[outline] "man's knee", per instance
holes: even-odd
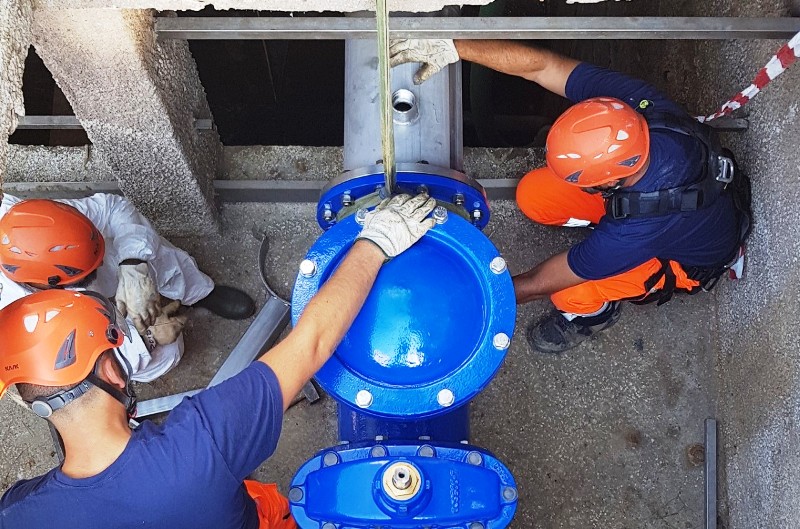
[[[516,201],[521,211],[529,218],[537,223],[546,224],[554,224],[553,219],[553,215],[549,212],[551,203],[549,190],[552,185],[552,176],[540,169],[536,169],[526,174],[520,181],[516,190]]]
[[[538,223],[548,225],[575,227],[586,226],[598,222],[604,211],[602,199],[582,192],[579,188],[565,182],[553,174],[549,168],[545,167],[528,172],[519,182],[516,192],[516,201],[521,211],[529,218]]]

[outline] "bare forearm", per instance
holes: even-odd
[[[514,286],[517,305],[541,299],[561,290],[583,283],[586,281],[573,273],[568,264],[567,252],[563,252],[544,261],[532,269],[512,278]]]
[[[379,248],[368,241],[357,241],[333,275],[308,304],[296,326],[284,340],[262,356],[259,360],[270,366],[278,377],[284,398],[284,406],[288,405],[306,383],[330,357],[356,317],[374,282],[385,257]]]
[[[456,40],[454,43],[461,59],[476,63],[506,74],[517,76],[536,82],[545,88],[564,97],[567,77],[579,62],[549,50],[528,46],[515,41],[499,40]]]
[[[355,243],[352,249],[333,275],[308,304],[297,326],[300,331],[307,332],[306,326],[310,327],[312,332],[317,338],[317,351],[322,357],[315,359],[314,373],[326,362],[349,328],[357,315],[370,291],[385,257],[379,248],[370,242],[361,240]]]

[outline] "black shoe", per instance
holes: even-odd
[[[237,320],[247,319],[255,313],[255,304],[252,298],[244,292],[230,286],[215,286],[211,293],[205,298],[194,304],[193,307],[205,308],[213,313],[226,319]]]
[[[551,315],[534,325],[529,326],[526,333],[526,337],[529,344],[535,351],[554,354],[563,352],[575,347],[593,335],[612,326],[620,319],[621,311],[621,302],[612,302],[606,310],[599,315],[588,317],[577,317],[570,321],[565,318],[559,311],[554,311]]]

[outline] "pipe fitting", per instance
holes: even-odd
[[[415,95],[409,89],[399,89],[392,94],[393,122],[398,125],[408,125],[415,122],[419,117],[419,110]]]

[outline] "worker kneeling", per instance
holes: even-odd
[[[329,280],[307,306],[300,320],[286,338],[239,374],[180,403],[160,426],[146,420],[131,432],[127,422],[135,407],[135,398],[130,386],[131,366],[120,350],[132,333],[114,305],[97,293],[48,290],[26,296],[0,311],[0,397],[12,383],[35,413],[50,420],[64,442],[65,460],[61,466],[40,477],[16,483],[0,499],[0,524],[4,527],[34,529],[73,527],[84,529],[136,528],[201,529],[287,529],[295,527],[286,499],[279,495],[274,486],[245,480],[277,447],[284,411],[314,373],[329,359],[363,304],[383,264],[416,243],[436,222],[426,217],[436,205],[432,198],[398,195],[369,213],[357,241]]]
[[[59,288],[78,290],[88,288],[114,299],[123,316],[128,317],[136,331],[131,340],[121,346],[121,351],[131,365],[133,378],[136,382],[150,382],[173,368],[181,359],[184,348],[182,332],[188,316],[177,314],[181,305],[202,306],[225,317],[236,319],[248,318],[254,311],[254,303],[244,292],[228,287],[215,287],[213,281],[199,270],[191,257],[162,238],[125,198],[108,194],[97,194],[89,198],[62,202],[47,200],[20,200],[9,195],[4,195],[0,212],[0,308],[37,290]]]
[[[731,153],[722,149],[714,133],[646,82],[550,52],[511,41],[477,40],[409,40],[394,41],[391,46],[392,66],[410,62],[423,63],[413,80],[420,84],[449,64],[462,59],[529,80],[575,103],[550,128],[546,142],[546,166],[526,174],[515,192],[520,209],[531,219],[545,225],[592,228],[591,234],[583,241],[513,278],[517,302],[524,303],[549,296],[557,310],[544,320],[527,328],[527,340],[535,350],[553,354],[571,349],[598,332],[607,329],[619,321],[621,301],[665,303],[676,291],[693,293],[712,288],[728,268],[741,272],[743,245],[750,228],[749,180],[736,173]]]

